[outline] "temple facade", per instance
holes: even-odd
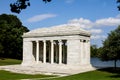
[[[27,66],[33,65],[36,64],[55,64],[59,65],[63,64],[68,65],[76,65],[80,66],[85,65],[90,65],[90,32],[87,31],[82,29],[78,26],[75,26],[64,25],[60,26],[56,26],[45,28],[36,29],[29,32],[23,34],[23,58],[22,65]]]

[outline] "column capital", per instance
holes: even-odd
[[[34,42],[38,43],[40,41],[37,40]]]
[[[58,42],[61,42],[63,40],[58,40]]]
[[[58,40],[59,44],[62,44],[62,40]]]
[[[47,40],[43,40],[44,44],[46,41]]]
[[[80,42],[83,42],[85,40],[81,39],[80,38]]]
[[[55,40],[50,40],[51,43],[55,42],[53,41]]]
[[[87,43],[91,41],[90,40],[86,40]]]
[[[80,38],[80,42],[89,42],[89,40],[81,39]]]

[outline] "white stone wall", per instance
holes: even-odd
[[[80,59],[81,65],[86,65],[90,64],[90,40],[85,40],[81,39],[80,42],[80,55],[81,53]]]
[[[70,39],[72,40],[67,40],[67,64],[70,65],[79,65],[80,63],[80,40],[78,39]]]
[[[35,59],[33,55],[33,45],[31,41],[25,41],[25,38],[23,41],[23,58],[22,65],[33,65],[31,64],[35,63]]]

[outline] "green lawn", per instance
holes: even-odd
[[[120,74],[118,73],[109,72],[104,70],[95,70],[97,71],[92,71],[79,74],[69,76],[57,78],[52,78],[54,79],[50,78],[52,79],[42,79],[43,80],[120,80]],[[53,76],[43,75],[33,75],[19,74],[13,73],[6,71],[0,70],[0,80],[13,80],[24,79],[28,79],[41,80],[41,79],[33,79],[36,78],[44,78],[51,77]]]
[[[116,70],[112,68],[108,68],[104,69],[98,70],[82,73],[69,76],[56,78],[50,79],[43,79],[46,80],[120,80],[120,68],[116,68],[118,69]],[[37,80],[33,78],[43,78],[52,77],[54,76],[46,75],[30,75],[24,74],[12,73],[8,71],[0,70],[0,80],[12,80],[27,79],[32,79]],[[0,60],[0,67],[1,65],[5,65],[20,64],[21,62],[21,60],[10,59],[6,59],[4,60]],[[39,80],[41,79],[36,79]]]
[[[25,74],[13,73],[8,71],[0,70],[0,80],[17,80],[24,79],[28,79],[41,78],[53,77],[54,76],[46,75],[39,75],[41,74],[35,75],[29,75]]]
[[[49,75],[44,75],[38,74],[40,75],[31,75],[25,74],[13,73],[8,71],[0,70],[0,80],[13,80],[26,79],[38,78],[42,78],[47,77],[45,78],[50,77],[54,77]],[[21,62],[21,60],[11,59],[0,59],[0,66],[9,65],[13,65],[22,63]]]
[[[6,65],[10,65],[19,64],[21,63],[21,60],[11,59],[0,59],[0,66]]]
[[[118,70],[117,71],[117,72],[113,72],[115,71],[113,70],[108,68],[106,69],[98,70],[87,72],[74,75],[64,77],[53,79],[49,79],[50,80],[120,80],[120,75],[120,69]],[[118,71],[119,72],[119,73],[117,73]],[[107,72],[107,70],[108,70],[108,71]],[[48,80],[48,79],[47,79],[47,80]]]

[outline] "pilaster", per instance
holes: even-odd
[[[33,45],[32,41],[27,41],[23,40],[23,58],[22,65],[31,65],[35,63],[35,59],[33,55]]]
[[[67,64],[70,65],[79,65],[80,63],[80,40],[78,39],[70,39],[72,40],[67,40]]]

